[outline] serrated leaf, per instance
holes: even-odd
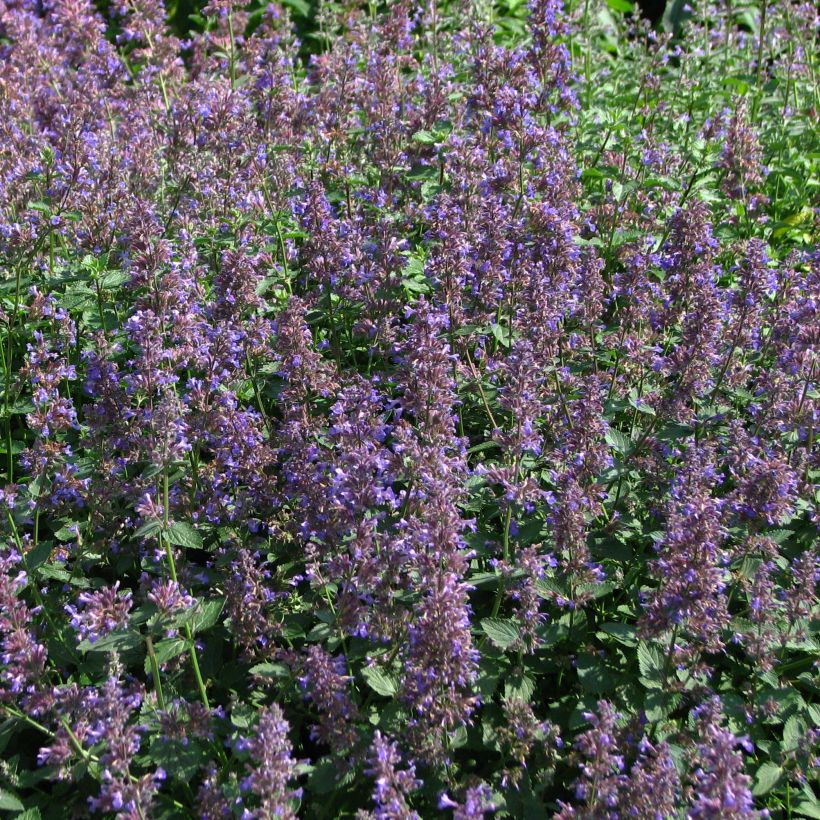
[[[662,683],[662,676],[663,658],[659,650],[642,641],[638,645],[637,656],[643,685],[649,688],[659,688]]]
[[[23,811],[25,807],[21,801],[11,792],[5,789],[0,788],[0,810],[17,811]]]
[[[291,673],[286,665],[282,663],[274,663],[266,662],[255,665],[248,670],[249,674],[264,677],[286,677]]]
[[[779,781],[783,773],[782,768],[774,763],[770,762],[764,762],[758,769],[755,775],[755,780],[752,794],[758,796],[765,795],[775,787]]]
[[[783,731],[783,743],[782,747],[784,751],[790,751],[797,748],[805,730],[805,726],[800,718],[793,714],[786,722]]]
[[[495,323],[493,323],[490,328],[492,334],[497,341],[504,347],[510,347],[511,343],[509,331],[509,328]]]
[[[178,741],[168,740],[157,737],[151,744],[149,756],[156,765],[162,767],[172,779],[181,782],[191,782],[200,766],[206,761],[207,755],[198,743],[189,741],[184,744]]]
[[[654,417],[657,415],[655,409],[638,399],[629,398],[629,405],[634,409],[640,413]]]
[[[505,681],[505,697],[509,700],[520,700],[529,702],[535,690],[535,681],[528,675],[522,675],[518,674],[510,677]]]
[[[213,626],[217,621],[222,611],[225,602],[222,598],[200,601],[195,607],[189,621],[191,629],[194,634],[205,631]]]
[[[520,631],[516,624],[510,620],[498,618],[486,618],[481,621],[481,628],[493,644],[502,649],[506,649],[521,640]]]
[[[53,545],[52,541],[42,541],[25,555],[25,563],[28,570],[33,571],[37,569],[45,563],[50,557]]]
[[[184,652],[188,645],[184,639],[178,638],[172,638],[161,641],[154,645],[154,652],[158,663],[163,664]]]
[[[139,539],[147,538],[158,532],[161,528],[161,523],[158,521],[152,520],[145,523],[134,532],[133,537]]]
[[[355,766],[340,770],[337,759],[323,758],[316,763],[307,781],[307,789],[317,795],[328,794],[351,782],[356,775]]]
[[[449,748],[456,749],[464,747],[467,743],[468,739],[468,734],[465,726],[458,726],[455,730],[449,733]]]
[[[99,280],[100,287],[104,289],[114,289],[131,280],[131,276],[128,272],[113,270],[115,271],[108,271],[101,276]]]
[[[599,639],[603,640],[608,637],[612,638],[623,645],[632,646],[636,646],[636,628],[631,625],[615,622],[609,622],[601,625],[598,635]]]
[[[366,667],[362,669],[362,675],[369,687],[379,694],[386,697],[393,697],[398,691],[396,681],[376,667]]]
[[[202,549],[202,538],[192,525],[186,522],[174,522],[168,527],[167,534],[169,541],[174,545],[183,547],[187,549]]]
[[[606,0],[607,6],[611,9],[620,13],[629,13],[633,11],[633,4],[625,0]]]
[[[616,679],[606,667],[600,658],[589,655],[578,657],[576,663],[576,669],[582,687],[585,691],[598,694],[610,691],[615,687]]]
[[[139,632],[131,630],[125,631],[117,631],[102,637],[93,642],[86,639],[80,642],[77,647],[80,651],[87,652],[116,652],[120,653],[136,649],[143,646],[143,639]]]
[[[306,640],[310,642],[320,642],[325,640],[330,637],[332,630],[328,624],[321,622],[314,626],[306,636]]]
[[[796,815],[804,817],[813,818],[820,820],[820,802],[802,801],[793,807],[793,811]]]
[[[667,691],[662,691],[657,688],[653,688],[647,691],[643,706],[646,717],[652,724],[663,720],[676,708],[680,701],[680,695],[676,693],[671,694]]]
[[[605,441],[619,453],[626,454],[632,449],[632,441],[620,431],[614,428],[609,428],[605,434]]]

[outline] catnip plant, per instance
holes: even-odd
[[[817,10],[812,3],[752,0],[673,2],[653,28],[627,0],[436,0],[208,2],[187,19],[183,0],[0,0],[0,789],[0,808],[23,820],[95,816],[123,818],[707,818],[820,817],[820,443],[820,263],[816,235],[820,163]]]

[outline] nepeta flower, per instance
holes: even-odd
[[[37,639],[32,611],[21,598],[20,594],[28,580],[25,572],[19,569],[22,557],[14,551],[10,551],[0,557],[0,633],[2,637],[2,668],[0,679],[10,695],[19,696],[24,692],[36,687],[44,671],[47,659],[47,648]],[[3,691],[2,696],[6,697],[7,693]]]
[[[711,494],[719,479],[709,449],[703,447],[690,451],[671,489],[664,537],[657,547],[659,556],[653,563],[653,571],[660,585],[648,599],[641,622],[643,635],[655,637],[674,627],[700,641],[710,652],[722,647],[722,633],[729,621],[725,592],[727,581],[727,557],[722,547],[726,532],[722,520],[722,502]]]
[[[225,583],[226,601],[226,612],[230,620],[231,631],[245,652],[252,654],[267,644],[271,631],[268,612],[268,608],[274,597],[273,592],[266,586],[264,564],[260,564],[251,552],[245,549],[240,549],[234,562],[230,565],[228,578]]]
[[[66,605],[65,609],[71,617],[71,624],[78,632],[81,638],[87,638],[92,644],[101,637],[126,626],[132,605],[132,594],[130,590],[119,592],[120,582],[116,581],[112,586],[103,588],[96,592],[83,592],[78,595],[78,606]]]
[[[292,757],[292,746],[288,736],[290,727],[277,703],[261,710],[257,727],[254,734],[241,740],[240,749],[247,751],[250,759],[247,765],[248,774],[242,783],[243,791],[253,793],[259,800],[259,808],[250,811],[249,816],[263,820],[272,820],[276,818],[296,818],[294,805],[301,795],[301,789],[293,789],[290,784],[296,776],[297,761]]]
[[[579,735],[574,744],[580,763],[581,777],[575,782],[575,794],[581,805],[577,810],[568,804],[560,803],[561,810],[555,817],[564,820],[577,817],[588,818],[617,818],[621,791],[627,786],[626,764],[618,737],[617,722],[620,716],[609,702],[603,700],[598,702],[598,713],[588,712],[583,717],[592,724],[592,728]]]
[[[680,807],[681,787],[679,775],[668,744],[664,740],[653,744],[647,737],[643,737],[638,745],[638,755],[630,769],[629,777],[620,799],[624,817],[645,818],[649,820],[664,820],[675,815]]]
[[[385,738],[378,729],[374,735],[368,758],[367,774],[374,778],[376,786],[372,797],[376,806],[375,817],[379,820],[418,820],[419,815],[408,806],[407,797],[421,786],[421,781],[416,778],[415,767],[412,763],[406,768],[399,768],[402,761],[397,742]]]
[[[724,173],[721,186],[729,198],[746,200],[762,182],[767,170],[762,166],[762,152],[756,131],[749,123],[744,102],[739,101],[731,118],[720,159],[719,166]],[[758,198],[753,204],[754,211],[764,202]]]
[[[320,646],[314,645],[307,649],[304,658],[300,658],[298,664],[299,675],[298,682],[305,696],[320,713],[320,721],[311,728],[311,734],[314,739],[330,745],[337,754],[350,749],[359,737],[354,725],[359,717],[359,712],[351,698],[349,689],[350,677],[346,672],[344,656],[333,657]]]
[[[753,800],[750,788],[752,779],[743,772],[743,760],[739,747],[751,752],[752,746],[748,739],[737,737],[722,725],[720,699],[714,696],[695,711],[699,736],[699,740],[692,762],[693,766],[690,783],[687,789],[691,802],[686,816],[695,820],[720,817],[735,820],[765,816],[753,808]]]
[[[492,801],[492,790],[485,784],[481,784],[467,788],[461,802],[454,800],[445,793],[439,798],[439,809],[448,809],[453,809],[453,820],[483,820],[486,814],[495,810],[495,805]]]
[[[146,597],[156,606],[159,613],[165,616],[173,615],[177,610],[190,609],[195,605],[196,601],[179,583],[170,579],[155,582]]]

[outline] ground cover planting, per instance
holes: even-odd
[[[819,183],[817,11],[811,2],[671,2],[654,28],[625,0],[287,2],[247,6],[215,0],[195,11],[155,0],[0,0],[0,808],[11,817],[224,818],[820,818],[820,554],[820,261],[815,236]]]

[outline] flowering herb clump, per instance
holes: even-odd
[[[181,4],[150,0],[0,0],[0,809],[24,819],[100,816],[123,818],[701,818],[820,817],[820,257],[815,236],[819,182],[817,8],[804,2],[674,2],[654,29],[624,0],[250,2],[211,0],[186,23]]]

